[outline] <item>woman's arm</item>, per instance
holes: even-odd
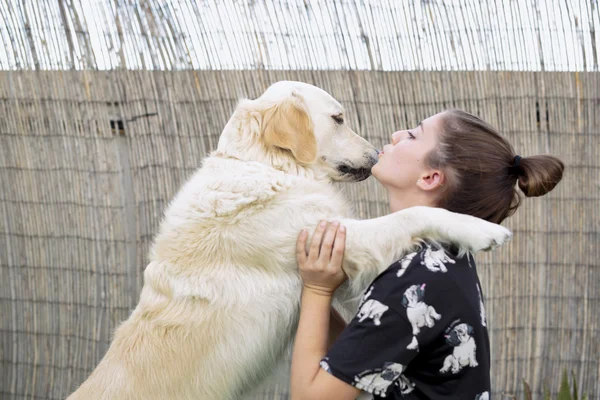
[[[358,396],[359,390],[324,371],[319,365],[320,361],[325,355],[327,350],[332,298],[334,291],[346,278],[341,268],[345,242],[345,228],[334,222],[326,231],[327,223],[321,223],[316,230],[311,243],[309,254],[305,254],[307,233],[303,231],[299,237],[297,248],[299,265],[304,284],[302,296],[300,319],[292,357],[291,390],[293,400],[312,399],[310,400],[327,399],[351,400]]]

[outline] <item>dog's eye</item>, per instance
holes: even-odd
[[[340,114],[336,115],[333,115],[332,117],[336,123],[341,125],[342,124],[344,123],[344,119],[342,115]]]

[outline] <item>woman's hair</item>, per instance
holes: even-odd
[[[561,179],[565,164],[554,156],[541,155],[519,158],[507,140],[503,137],[490,125],[476,116],[460,110],[447,110],[442,115],[442,130],[439,134],[439,146],[429,153],[425,161],[430,167],[442,169],[445,176],[444,191],[438,205],[451,211],[475,216],[498,224],[517,210],[521,200],[516,188],[516,182],[524,195],[528,197],[544,195],[553,189]]]

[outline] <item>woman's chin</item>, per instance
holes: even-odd
[[[376,163],[371,169],[371,173],[374,178],[379,181],[379,177],[378,175],[379,169],[378,167],[379,163]]]

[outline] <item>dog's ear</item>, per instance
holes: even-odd
[[[402,305],[405,307],[407,307],[408,303],[408,299],[406,295],[403,295],[402,300]]]
[[[291,151],[295,158],[299,161],[307,164],[315,161],[317,154],[317,145],[314,133],[313,123],[307,111],[303,100],[298,94],[294,93],[283,101],[266,110],[263,114],[262,127],[263,136],[264,140],[267,145],[282,148]]]

